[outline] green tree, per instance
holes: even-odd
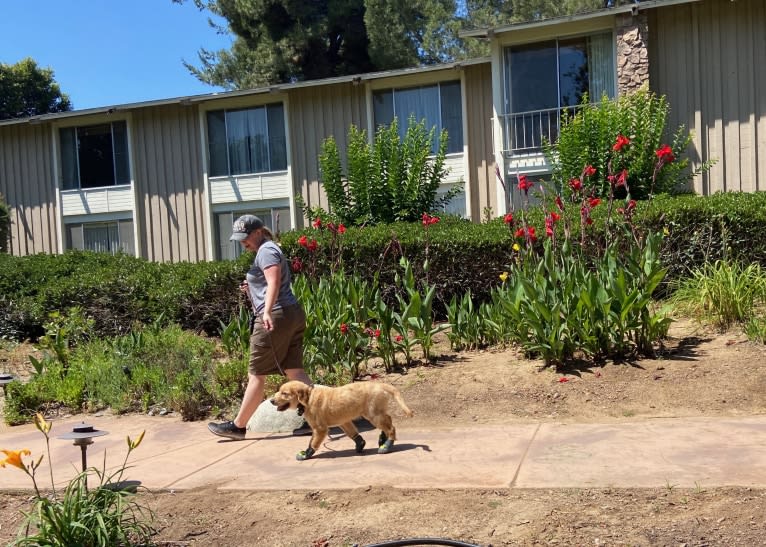
[[[27,117],[43,114],[67,111],[72,109],[69,97],[61,92],[59,86],[54,80],[54,72],[49,68],[40,68],[32,58],[26,58],[13,65],[0,63],[0,120]]]
[[[415,66],[483,56],[489,53],[488,43],[475,38],[461,39],[459,30],[500,26],[506,24],[573,14],[602,8],[605,0],[276,0],[192,0],[199,9],[205,9],[227,21],[228,27],[219,31],[233,33],[235,39],[230,50],[211,51],[203,48],[199,51],[199,67],[185,61],[186,66],[200,81],[230,89],[237,89]],[[172,0],[181,4],[188,0]]]
[[[453,28],[449,24],[456,8],[454,0],[193,0],[196,6],[224,18],[228,23],[228,30],[236,36],[232,49],[216,51],[201,49],[199,53],[200,67],[186,62],[187,68],[201,81],[231,89],[307,80],[414,66],[420,63],[433,63],[449,60],[450,44],[455,41]]]

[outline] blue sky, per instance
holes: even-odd
[[[231,37],[218,35],[207,23],[209,12],[199,12],[191,0],[178,5],[169,0],[1,0],[0,31],[0,62],[12,65],[26,57],[32,57],[41,67],[51,67],[63,93],[68,94],[75,110],[214,92],[221,89],[200,82],[183,66],[182,59],[198,66],[197,51],[202,47],[210,50],[229,49]]]

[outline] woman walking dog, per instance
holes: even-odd
[[[263,400],[266,376],[270,374],[280,374],[311,385],[311,381],[303,368],[303,337],[306,324],[305,313],[291,290],[291,275],[289,266],[279,246],[274,243],[272,234],[259,217],[252,215],[243,215],[234,222],[231,240],[240,242],[243,248],[257,254],[240,288],[249,298],[256,316],[250,339],[250,352],[248,382],[239,411],[234,420],[221,423],[209,423],[208,428],[214,434],[236,440],[245,439],[247,423]]]

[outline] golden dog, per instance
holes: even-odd
[[[386,453],[390,451],[396,439],[396,431],[388,411],[389,402],[394,399],[404,411],[407,416],[412,417],[413,413],[406,404],[397,388],[388,384],[377,382],[364,382],[348,384],[340,387],[310,386],[298,381],[287,381],[269,401],[281,412],[289,408],[303,408],[303,416],[313,431],[308,449],[300,452],[295,456],[300,461],[310,458],[320,447],[325,438],[330,427],[339,426],[356,443],[356,453],[362,453],[365,443],[352,420],[360,416],[365,418],[380,430],[378,453]]]

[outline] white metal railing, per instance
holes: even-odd
[[[558,140],[559,132],[563,115],[572,116],[580,106],[554,108],[499,115],[502,128],[503,152],[511,155],[538,152],[542,150],[543,143],[546,141],[554,143]]]

